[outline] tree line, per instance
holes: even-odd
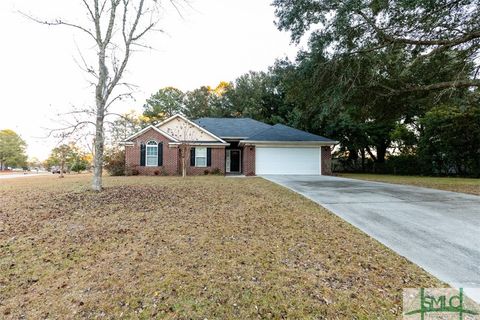
[[[308,129],[331,136],[341,142],[339,153],[342,169],[432,174],[480,175],[480,125],[479,92],[480,5],[477,1],[373,0],[310,0],[294,2],[282,0],[274,0],[278,28],[292,32],[292,41],[298,41],[309,32],[309,49],[300,53],[294,63],[285,63],[286,69],[290,69],[291,79],[286,81],[286,95],[298,111],[302,125]]]
[[[92,154],[83,150],[81,147],[72,142],[68,143],[65,143],[53,148],[49,156],[43,163],[44,168],[47,170],[51,170],[53,167],[57,167],[61,177],[63,177],[63,174],[71,171],[79,173],[80,172],[91,168],[92,160]]]
[[[268,123],[282,123],[341,141],[335,152],[334,169],[341,170],[412,174],[480,176],[480,96],[479,92],[480,4],[474,1],[460,1],[316,0],[295,1],[275,0],[273,4],[276,10],[277,28],[290,32],[293,43],[309,36],[308,48],[301,51],[293,61],[286,59],[277,60],[266,72],[249,72],[230,82],[222,82],[215,88],[205,86],[186,92],[170,87],[164,88],[153,94],[144,104],[142,116],[128,121],[138,127],[157,122],[172,114],[180,112],[191,118],[208,117],[248,117]]]
[[[38,168],[42,167],[48,170],[58,165],[61,173],[73,171],[74,172],[80,172],[90,168],[92,160],[91,154],[85,151],[74,143],[65,143],[53,148],[48,158],[42,162],[35,158],[29,160],[26,151],[27,144],[18,133],[10,129],[0,130],[0,170],[5,170],[9,168],[22,168],[25,170],[31,168]]]
[[[175,112],[180,112],[192,118],[205,117],[249,117],[269,123],[282,123],[341,141],[335,152],[334,169],[345,170],[419,174],[480,176],[479,80],[480,24],[480,3],[475,0],[397,0],[273,0],[277,29],[289,32],[295,44],[308,37],[308,47],[300,52],[294,60],[278,60],[264,72],[249,72],[230,82],[223,82],[214,88],[206,86],[185,92],[175,88],[162,88],[146,101],[142,115],[126,114],[114,123],[107,138],[104,118],[112,114],[109,109],[117,101],[129,96],[131,92],[118,91],[123,83],[122,76],[128,63],[132,46],[150,47],[139,39],[154,29],[159,19],[149,14],[162,12],[157,1],[142,0],[127,2],[113,0],[105,2],[105,8],[96,1],[82,1],[91,24],[79,25],[60,19],[49,21],[32,19],[43,24],[71,27],[90,38],[98,61],[94,64],[84,62],[85,72],[92,77],[95,84],[95,118],[75,124],[73,130],[84,124],[95,123],[95,162],[92,189],[101,191],[105,137],[112,143],[123,140],[130,133],[147,124],[156,123]]]
[[[302,58],[301,62],[279,61],[266,72],[250,72],[229,83],[223,82],[214,88],[206,86],[186,92],[170,87],[160,89],[145,102],[141,116],[131,112],[113,123],[111,130],[113,140],[118,142],[149,124],[156,124],[176,113],[181,113],[193,119],[204,117],[248,117],[271,124],[281,123],[341,141],[334,154],[336,170],[409,174],[452,175],[478,175],[480,168],[480,112],[478,91],[455,89],[447,93],[429,92],[390,97],[379,102],[363,85],[359,88],[351,87],[348,98],[335,96],[334,89],[341,91],[327,83],[320,84],[312,82],[314,70],[311,58]]]

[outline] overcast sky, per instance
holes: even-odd
[[[140,110],[145,98],[155,91],[166,86],[173,86],[186,91],[204,85],[214,86],[221,81],[230,81],[250,70],[265,70],[278,58],[295,56],[298,48],[290,44],[289,34],[276,30],[274,23],[274,10],[270,5],[271,0],[196,0],[189,2],[192,8],[184,7],[181,17],[172,10],[167,11],[159,26],[166,31],[149,36],[148,43],[156,50],[146,50],[136,53],[128,68],[127,81],[138,86],[134,101],[118,105],[114,111],[123,112],[132,109]],[[79,4],[81,0],[0,0],[0,26],[2,41],[0,53],[1,90],[0,111],[0,129],[13,129],[28,142],[28,155],[44,159],[56,144],[56,140],[43,138],[49,128],[57,126],[53,121],[58,113],[67,112],[74,106],[92,105],[92,94],[86,77],[74,61],[79,58],[77,46],[84,50],[91,49],[83,36],[65,27],[47,27],[28,20],[17,12],[21,11],[43,18],[65,17],[78,22],[86,16]]]

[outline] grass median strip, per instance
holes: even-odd
[[[338,176],[347,178],[372,181],[400,184],[411,185],[442,190],[449,191],[480,195],[480,179],[470,178],[439,177],[409,176],[388,175],[376,174],[350,173],[343,173]]]

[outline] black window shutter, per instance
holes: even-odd
[[[158,166],[163,166],[163,142],[159,142],[161,143],[158,143]]]
[[[191,148],[190,151],[190,166],[193,166],[191,167],[195,166],[195,148]]]
[[[144,143],[143,142],[140,146],[140,166],[145,166],[146,162],[146,147]]]
[[[207,148],[207,167],[211,167],[211,148]]]

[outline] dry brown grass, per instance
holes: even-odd
[[[378,174],[355,174],[346,173],[344,174],[339,174],[339,176],[347,178],[366,180],[399,184],[415,185],[416,186],[437,189],[449,191],[480,195],[480,179],[470,178],[437,177],[411,176],[384,175]]]
[[[0,318],[118,318],[217,319],[288,318],[293,319],[352,318],[365,319],[398,317],[401,311],[401,291],[403,287],[426,287],[441,286],[440,282],[419,268],[314,203],[290,191],[259,178],[231,179],[220,177],[173,178],[163,177],[134,177],[106,178],[106,190],[99,194],[88,191],[88,176],[62,178],[48,177],[0,182]]]

